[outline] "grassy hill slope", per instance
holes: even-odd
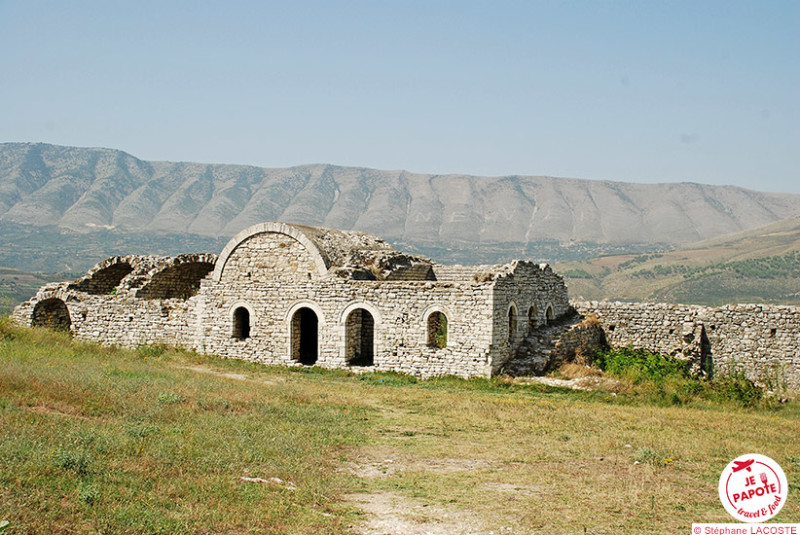
[[[685,533],[692,522],[729,522],[719,502],[716,488],[721,468],[743,451],[758,451],[780,462],[792,486],[787,503],[775,522],[800,522],[800,464],[796,444],[800,422],[796,403],[767,412],[702,405],[659,407],[635,404],[623,394],[576,392],[490,380],[442,380],[422,382],[392,374],[355,375],[314,369],[272,368],[150,347],[132,351],[75,343],[64,334],[16,328],[0,321],[0,520],[11,521],[7,533],[258,533],[279,534],[414,533],[629,533]]]
[[[728,303],[763,302],[782,304],[800,304],[800,218],[793,218],[749,231],[736,233],[705,241],[677,250],[638,255],[603,256],[589,260],[559,264],[555,268],[565,275],[573,298],[595,299],[648,300],[716,305]]]

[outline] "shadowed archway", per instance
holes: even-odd
[[[293,359],[305,365],[314,365],[318,359],[319,320],[316,313],[310,308],[306,307],[302,307],[297,310],[292,317],[291,326],[291,355]]]
[[[39,327],[45,327],[57,330],[70,331],[71,319],[68,308],[63,300],[56,298],[50,298],[39,302],[35,305],[32,316],[32,326]]]

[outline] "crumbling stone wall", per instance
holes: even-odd
[[[741,372],[754,381],[795,391],[800,389],[800,308],[789,306],[765,305],[729,305],[715,308],[702,306],[644,303],[598,302],[574,302],[573,306],[582,314],[596,314],[605,332],[609,344],[615,347],[629,346],[648,349],[692,361],[696,370],[712,375]]]
[[[13,310],[15,322],[68,328],[77,338],[124,346],[164,343],[228,357],[293,366],[312,364],[333,368],[352,367],[399,371],[423,377],[444,375],[485,376],[498,372],[529,336],[571,311],[565,284],[549,266],[517,261],[501,266],[439,266],[423,258],[401,254],[373,235],[266,222],[242,231],[227,244],[220,255],[201,254],[166,257],[129,255],[108,258],[79,280],[43,286],[34,298]],[[784,382],[786,387],[800,391],[800,313],[797,308],[753,305],[714,308],[664,304],[574,303],[582,314],[596,313],[610,345],[643,347],[688,359],[710,374],[740,371],[761,382]],[[444,348],[431,343],[432,313],[446,316],[447,330]],[[561,343],[567,351],[572,343],[567,336]],[[587,337],[576,330],[574,337],[577,342]]]
[[[187,258],[185,254],[173,259],[170,265],[161,265],[150,274],[150,280],[137,292],[136,297],[147,299],[186,299],[197,294],[202,279],[209,275],[214,268],[214,259],[210,254],[208,258],[203,257],[197,258]]]
[[[571,311],[567,290],[562,277],[553,272],[549,265],[520,261],[516,261],[508,265],[506,275],[495,275],[496,281],[494,292],[493,321],[493,338],[492,342],[494,349],[493,370],[494,374],[511,358],[515,356],[525,338],[547,323],[563,316]],[[495,273],[499,271],[499,266],[495,266]]]
[[[187,347],[194,347],[196,340],[197,299],[188,297],[182,289],[187,285],[195,285],[197,277],[214,265],[217,256],[210,254],[188,254],[169,257],[131,255],[108,258],[92,268],[86,276],[72,282],[52,283],[41,288],[31,300],[16,307],[12,316],[17,323],[28,325],[36,324],[36,308],[45,303],[62,303],[69,316],[69,329],[76,338],[129,347],[157,343]],[[139,297],[139,292],[165,273],[164,280],[172,280],[172,288],[181,289],[180,296],[160,299]],[[173,277],[178,272],[186,278],[179,280]],[[182,270],[174,270],[175,266],[183,266]],[[118,279],[122,272],[127,274]]]

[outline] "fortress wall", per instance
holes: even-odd
[[[188,300],[176,299],[151,300],[134,298],[128,295],[89,295],[62,287],[39,292],[36,299],[22,304],[14,310],[13,321],[23,325],[36,325],[35,317],[36,304],[56,300],[65,306],[68,313],[68,326],[48,325],[52,327],[69,329],[77,339],[127,347],[135,347],[141,345],[163,344],[191,348],[195,348],[196,320],[196,297]]]
[[[699,368],[703,368],[715,375],[741,371],[750,379],[770,386],[781,387],[796,391],[800,390],[800,308],[789,306],[765,305],[729,305],[715,308],[702,306],[642,303],[600,302],[573,302],[573,306],[583,315],[597,314],[611,346],[643,348],[691,360]]]
[[[569,312],[570,306],[567,290],[562,278],[551,270],[549,265],[518,261],[512,273],[498,278],[494,291],[493,348],[493,371],[496,372],[512,357],[528,335],[538,328],[548,323],[548,307],[552,316],[550,320],[558,318]],[[512,307],[515,315],[513,323],[509,315]]]
[[[450,375],[469,377],[490,375],[489,355],[492,332],[491,284],[456,284],[418,281],[410,282],[360,281],[331,278],[321,281],[263,282],[258,285],[209,283],[201,289],[201,297],[205,299],[198,326],[198,348],[205,352],[277,365],[299,365],[292,348],[300,340],[298,332],[293,338],[293,319],[301,308],[311,309],[319,322],[318,356],[317,365],[330,368],[347,368],[347,319],[356,308],[367,311],[374,320],[373,333],[374,365],[370,369],[401,372],[423,377]],[[428,316],[436,311],[444,313],[448,322],[446,348],[428,347]],[[251,323],[250,337],[242,340],[234,337],[234,312],[239,306],[248,309]]]
[[[75,338],[125,347],[160,344],[183,347],[191,349],[195,347],[195,326],[196,316],[194,302],[190,300],[176,299],[151,300],[147,299],[116,298],[112,296],[93,296],[92,298],[72,305],[67,301],[73,319],[72,328]]]

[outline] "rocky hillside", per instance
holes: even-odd
[[[800,305],[800,218],[793,218],[750,230],[719,237],[669,251],[608,256],[560,264],[554,267],[567,278],[571,296],[582,299],[603,300],[660,301],[712,305],[731,303],[767,303]]]
[[[580,248],[582,244],[604,244],[629,248],[686,244],[800,215],[800,195],[762,193],[735,187],[685,183],[652,185],[529,176],[483,177],[460,175],[432,175],[326,165],[307,165],[283,169],[271,169],[246,166],[142,161],[122,151],[22,143],[0,144],[0,225],[45,227],[59,232],[82,233],[105,231],[157,234],[188,234],[223,239],[256,222],[275,220],[372,232],[402,246],[428,253],[451,253],[454,260],[469,260],[469,251],[496,251],[497,258],[525,254],[542,242]],[[492,260],[478,253],[477,260]]]

